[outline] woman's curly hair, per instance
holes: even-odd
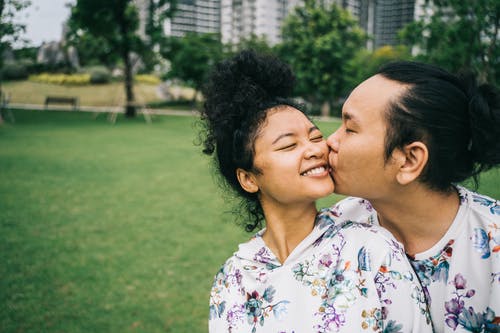
[[[237,179],[236,170],[240,168],[248,171],[259,172],[254,166],[254,142],[260,127],[266,118],[267,110],[280,105],[288,105],[300,109],[290,98],[294,85],[294,76],[289,66],[273,56],[261,55],[249,50],[245,50],[230,58],[216,65],[203,90],[205,101],[201,116],[204,126],[201,134],[203,139],[203,152],[209,155],[214,155],[215,167],[222,177],[224,184],[229,186],[241,199],[240,211],[246,211],[249,217],[244,219],[245,230],[252,231],[258,227],[262,227],[263,213],[259,200],[258,193],[250,193],[243,190]]]

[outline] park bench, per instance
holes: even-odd
[[[78,97],[57,96],[46,96],[45,101],[45,106],[46,110],[48,106],[50,104],[68,104],[72,105],[74,110],[77,110],[79,102],[78,101]]]

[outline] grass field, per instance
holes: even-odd
[[[195,119],[190,117],[156,117],[150,126],[142,119],[128,120],[120,119],[112,126],[102,117],[95,119],[88,113],[14,111],[16,123],[0,125],[0,279],[0,332],[149,332],[195,333],[207,331],[208,299],[213,275],[222,263],[248,235],[235,226],[227,210],[231,207],[214,182],[208,160],[194,143],[196,139]],[[500,194],[500,175],[497,170],[485,175],[480,191],[498,198]],[[325,133],[332,131],[337,123],[318,123]],[[336,202],[337,196],[321,200],[320,207]]]
[[[123,83],[117,82],[99,85],[71,86],[67,86],[26,81],[14,81],[2,83],[2,88],[6,93],[10,95],[11,103],[26,104],[44,104],[45,97],[53,95],[58,96],[74,96],[79,98],[80,105],[87,106],[119,106],[124,105],[125,98]],[[161,97],[157,94],[157,86],[148,84],[136,83],[134,86],[136,101],[143,104],[161,101]],[[193,93],[192,89],[177,87],[171,87],[170,90],[173,95],[190,99]]]

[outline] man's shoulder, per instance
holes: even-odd
[[[500,201],[485,195],[474,192],[463,187],[458,187],[459,194],[462,205],[465,205],[477,215],[481,216],[481,220],[489,221],[500,222]]]
[[[376,212],[371,204],[368,200],[356,197],[347,197],[334,205],[331,209],[332,213],[336,216],[337,220],[344,221],[356,221],[356,222],[373,224],[376,220]]]

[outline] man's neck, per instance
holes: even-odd
[[[453,222],[457,214],[460,203],[458,193],[454,190],[447,192],[439,192],[431,190],[424,186],[420,185],[405,188],[388,200],[375,200],[372,204],[377,212],[380,225],[390,231],[398,240],[404,244],[406,252],[410,255],[414,255],[429,249],[439,241],[445,234]]]

